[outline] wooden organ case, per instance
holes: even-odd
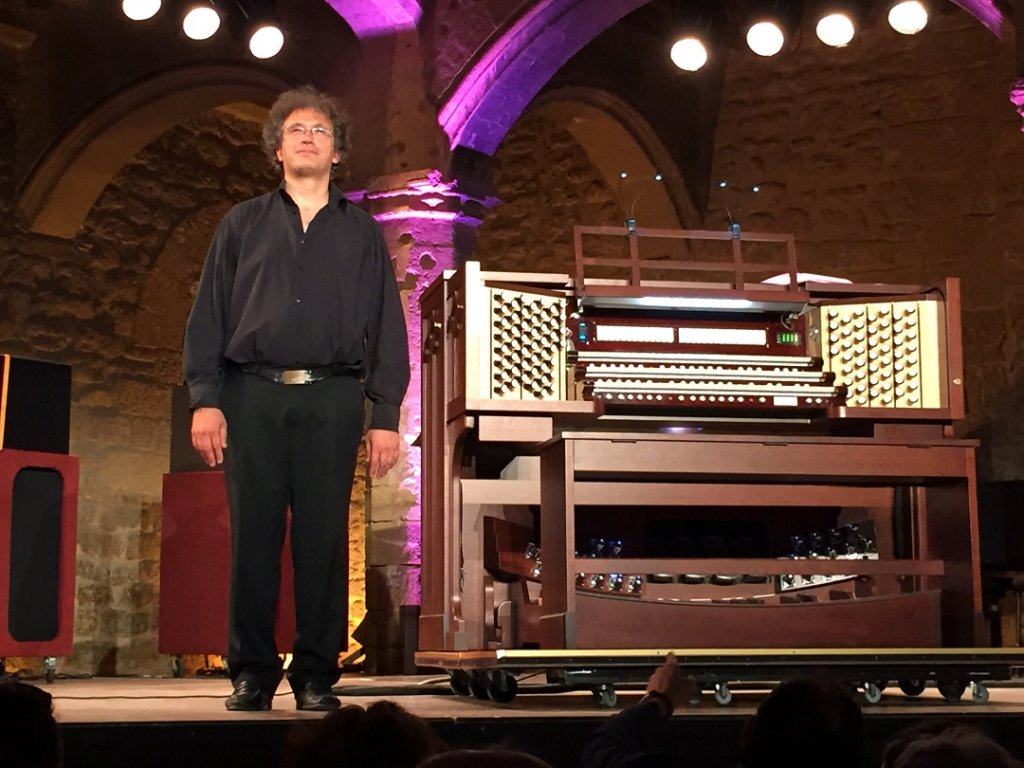
[[[576,228],[576,275],[484,272],[473,262],[437,281],[423,294],[423,563],[420,652],[514,649],[802,648],[975,647],[984,643],[976,515],[975,442],[954,438],[951,426],[964,415],[959,286],[953,278],[935,286],[855,284],[799,276],[791,236],[609,228]],[[638,242],[657,239],[723,242],[729,261],[643,259]],[[588,237],[624,238],[625,256],[587,257],[582,245]],[[750,243],[775,244],[786,253],[779,261],[744,261]],[[724,282],[686,281],[695,273],[724,273]],[[612,267],[625,276],[592,278]],[[781,280],[756,282],[779,271]]]

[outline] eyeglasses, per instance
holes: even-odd
[[[320,125],[315,125],[311,127],[299,123],[288,126],[284,129],[286,134],[293,137],[304,137],[310,133],[314,139],[319,138],[330,138],[333,134],[330,128]]]

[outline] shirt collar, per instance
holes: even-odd
[[[348,200],[336,185],[332,183],[329,186],[329,192],[328,207],[341,207],[347,204]],[[281,199],[290,204],[295,205],[294,201],[286,191],[283,179],[277,187],[277,191]]]

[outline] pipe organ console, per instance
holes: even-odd
[[[821,358],[807,355],[804,319],[726,320],[665,320],[645,314],[638,317],[580,316],[573,320],[577,377],[583,384],[582,397],[600,401],[614,410],[621,407],[662,408],[692,412],[723,409],[765,412],[777,408],[805,411],[823,411],[843,403],[845,390],[835,384],[835,373],[823,370]]]
[[[577,228],[575,275],[485,272],[474,262],[443,276],[423,295],[423,566],[419,647],[424,652],[511,648],[814,647],[975,646],[984,638],[978,570],[974,442],[953,437],[953,425],[964,413],[958,282],[949,279],[936,286],[860,284],[800,278],[791,237],[688,231]],[[684,242],[724,240],[732,255],[726,263],[642,258],[644,243],[668,238]],[[582,241],[589,236],[625,239],[630,256],[606,258],[582,253]],[[782,262],[745,262],[740,248],[765,241],[788,249]],[[694,272],[725,274],[724,282],[691,280]],[[783,285],[753,279],[775,271],[784,274]],[[607,277],[609,266],[622,269],[623,277]],[[617,543],[595,550],[594,541]]]

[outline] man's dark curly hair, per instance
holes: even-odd
[[[284,123],[293,112],[300,109],[311,109],[321,113],[329,120],[333,135],[334,149],[339,155],[339,160],[334,169],[347,169],[348,161],[348,154],[351,144],[351,120],[334,97],[317,90],[311,84],[282,93],[278,96],[271,108],[262,130],[264,148],[272,164],[277,170],[281,170],[281,165],[276,155],[276,151],[282,144]]]
[[[775,689],[758,707],[756,715],[747,723],[742,736],[740,763],[747,768],[815,768],[826,764],[833,768],[859,768],[863,764],[866,748],[861,710],[844,685],[825,675],[788,680]]]
[[[53,704],[51,694],[37,687],[14,680],[0,680],[0,741],[3,745],[3,765],[7,768],[60,768],[63,762],[61,734],[53,714]]]
[[[320,720],[306,721],[294,727],[289,736],[283,757],[283,765],[287,768],[318,768],[331,765],[358,768],[415,768],[426,758],[444,751],[446,745],[427,722],[391,701],[381,700],[373,703],[364,710],[361,706],[347,705]]]

